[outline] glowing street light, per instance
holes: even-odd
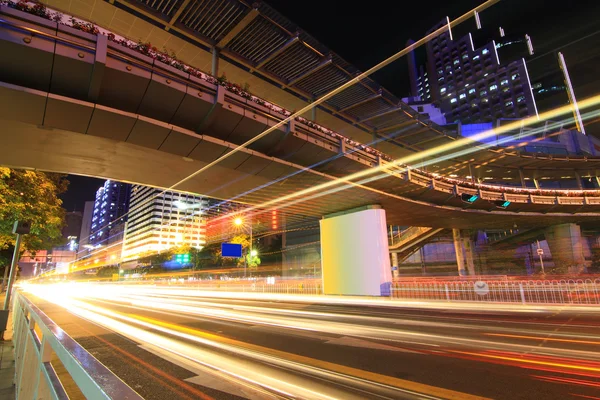
[[[251,250],[250,253],[251,257],[256,257],[258,254],[257,250]]]
[[[244,223],[243,222],[242,218],[238,217],[234,219],[234,225],[239,226],[240,226]]]

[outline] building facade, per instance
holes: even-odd
[[[511,61],[501,62],[497,49],[504,47],[505,43],[492,41],[476,49],[471,32],[459,39],[452,39],[449,33],[445,32],[426,43],[427,68],[417,69],[414,63],[414,57],[409,57],[409,67],[415,80],[410,85],[422,101],[430,101],[440,108],[448,124],[459,122],[466,123],[492,122],[500,118],[521,118],[538,114],[526,63],[522,56]],[[429,31],[434,31],[448,22],[444,21]],[[527,54],[527,45],[521,47]]]
[[[114,226],[126,223],[131,189],[131,185],[123,183],[107,180],[102,187],[97,190],[92,217],[89,240],[89,244],[96,246],[107,245],[111,230]]]
[[[86,201],[85,203],[84,210],[82,218],[81,229],[79,235],[79,246],[80,251],[85,248],[87,244],[89,244],[94,207],[94,201]]]
[[[171,191],[164,192],[160,189],[135,184],[131,189],[130,212],[125,226],[121,261],[126,262],[134,260],[140,256],[165,251],[171,248],[186,245],[197,248],[205,246],[205,216],[203,212],[207,208],[208,201],[203,197],[191,194]]]

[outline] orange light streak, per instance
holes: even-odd
[[[484,333],[484,335],[489,336],[494,336],[512,338],[516,338],[536,340],[549,341],[569,343],[589,344],[596,345],[600,345],[600,341],[589,341],[585,340],[567,339],[563,339],[544,337],[529,336],[519,335],[501,334],[491,333]]]

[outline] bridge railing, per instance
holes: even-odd
[[[600,279],[566,279],[562,280],[454,280],[408,281],[392,282],[391,297],[396,299],[417,300],[430,300],[459,301],[513,303],[530,304],[584,304],[595,305],[600,304]]]
[[[87,399],[115,399],[142,400],[140,396],[89,353],[21,293],[15,292],[13,307],[13,340],[15,352],[15,382],[17,399],[69,399],[71,393],[79,391]],[[54,368],[61,364],[60,373]],[[72,387],[73,381],[77,388]]]

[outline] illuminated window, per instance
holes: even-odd
[[[489,50],[487,49],[483,49],[482,54],[484,55],[489,53]]]
[[[498,86],[497,88],[497,85],[493,84],[495,85],[491,85],[489,89],[491,90],[489,91],[496,90],[497,90]]]
[[[525,101],[525,96],[520,96],[517,98],[517,102],[520,102],[518,103]]]
[[[463,93],[459,95],[459,98],[462,99],[466,98],[466,94],[464,93]]]
[[[501,81],[501,85],[505,85],[508,84],[508,79],[505,79]]]
[[[487,95],[487,91],[485,90],[481,90],[483,91],[480,91],[479,95],[482,96],[483,96]]]
[[[462,57],[462,59],[467,59],[468,58],[468,54],[463,54]]]
[[[468,93],[470,94],[474,94],[476,91],[476,89],[474,88],[470,88]]]
[[[457,101],[457,99],[456,98],[452,98],[450,102],[452,103],[456,103]]]
[[[459,64],[460,61],[457,59],[453,61],[454,66],[455,65]]]
[[[440,91],[441,95],[442,94],[446,92],[446,88],[441,88]]]
[[[513,101],[507,101],[505,104],[506,107],[514,106],[512,105],[514,104]]]
[[[519,78],[519,74],[517,73],[513,74],[512,73],[511,79],[514,80],[518,78]]]
[[[477,55],[473,57],[473,60],[477,60],[481,57],[478,55]]]

